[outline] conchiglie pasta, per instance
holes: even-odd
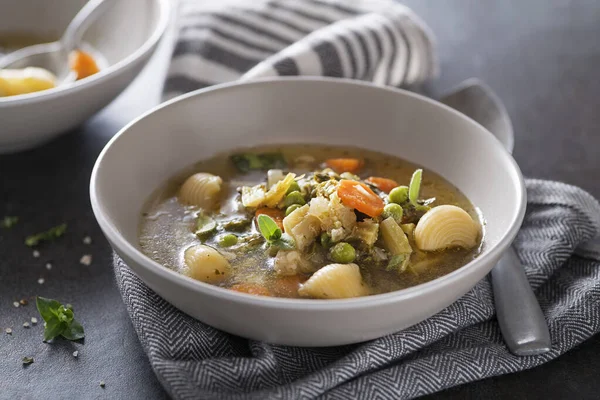
[[[321,299],[337,299],[358,297],[368,295],[369,291],[362,278],[358,265],[353,263],[346,264],[330,264],[320,269],[311,276],[299,289],[299,294],[304,297],[309,297]]]
[[[452,205],[442,205],[433,208],[426,213],[419,221],[414,231],[414,237],[417,247],[422,250],[429,251],[441,250],[453,247],[461,247],[467,249],[473,248],[477,244],[477,240],[479,235],[479,227],[469,214],[459,207]]]
[[[197,280],[213,284],[217,284],[229,278],[231,274],[231,267],[229,261],[214,248],[204,245],[195,245],[186,249],[184,255],[184,261],[187,268],[187,275]]]
[[[183,184],[179,191],[179,200],[183,203],[189,205],[194,205],[204,209],[213,209],[218,203],[221,190],[222,180],[220,177],[207,173],[196,173],[188,178]]]

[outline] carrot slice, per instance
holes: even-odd
[[[257,209],[255,215],[255,225],[259,215],[264,214],[272,218],[277,224],[280,229],[283,230],[283,220],[285,216],[285,212],[282,210],[277,209],[273,208],[264,207]]]
[[[271,290],[276,296],[283,297],[292,298],[299,297],[298,292],[301,283],[305,282],[306,278],[300,275],[294,275],[290,276],[284,276],[276,278],[271,286]]]
[[[85,52],[78,50],[76,50],[71,53],[70,58],[70,67],[77,75],[77,80],[85,78],[99,72],[99,68],[91,55]]]
[[[388,193],[393,189],[399,185],[397,182],[391,179],[379,177],[370,177],[365,180],[365,181],[375,186],[384,192]]]
[[[325,165],[333,170],[338,173],[348,172],[351,173],[356,173],[361,169],[364,164],[363,160],[351,158],[336,158],[334,159],[329,159],[325,161]]]
[[[236,291],[253,295],[272,296],[271,292],[263,286],[257,284],[249,283],[243,283],[234,285],[229,289]]]
[[[377,217],[382,213],[385,205],[383,200],[378,196],[366,185],[360,182],[351,180],[341,180],[337,190],[337,193],[342,202],[347,206],[355,209],[371,217]]]

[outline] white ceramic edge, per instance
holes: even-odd
[[[12,106],[35,102],[39,100],[45,100],[54,98],[84,89],[86,85],[101,84],[122,69],[142,58],[146,57],[155,47],[163,36],[168,26],[172,10],[170,0],[156,0],[160,6],[159,19],[155,29],[147,40],[136,50],[126,57],[98,73],[86,78],[67,85],[32,93],[5,97],[0,97],[0,109],[4,106]]]
[[[92,171],[90,185],[90,196],[93,212],[103,232],[116,247],[139,265],[151,270],[162,278],[225,300],[248,303],[284,309],[302,308],[306,310],[332,310],[344,308],[363,308],[392,303],[404,298],[410,298],[414,293],[433,291],[436,287],[460,280],[465,269],[475,268],[489,260],[498,259],[504,250],[512,243],[520,228],[526,210],[526,191],[523,177],[517,163],[496,138],[478,123],[450,107],[424,96],[401,89],[386,87],[376,87],[369,83],[348,79],[321,77],[273,77],[240,83],[235,82],[216,85],[181,95],[157,106],[132,121],[119,131],[107,144],[99,155]],[[478,125],[493,141],[494,145],[508,158],[516,173],[519,185],[520,210],[510,223],[508,231],[488,253],[479,257],[457,270],[431,281],[409,288],[387,293],[351,299],[320,300],[276,298],[256,296],[233,291],[195,280],[167,268],[147,257],[124,238],[107,219],[97,196],[96,180],[99,167],[106,152],[130,127],[154,112],[170,105],[204,93],[231,88],[242,85],[252,85],[294,80],[301,81],[318,81],[339,82],[345,84],[368,86],[416,98],[447,110],[472,124]]]

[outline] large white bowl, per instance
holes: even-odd
[[[376,338],[416,324],[443,309],[463,295],[488,273],[515,236],[523,218],[526,198],[522,176],[515,162],[494,137],[480,125],[442,104],[406,91],[382,88],[359,82],[329,79],[288,78],[218,86],[185,95],[158,107],[130,124],[114,137],[99,156],[92,174],[90,192],[94,213],[104,233],[115,250],[144,282],[165,299],[184,312],[212,326],[244,337],[287,345],[310,346],[340,345]],[[153,261],[141,252],[138,243],[138,229],[142,206],[152,192],[181,169],[218,152],[267,143],[298,143],[347,144],[392,154],[420,164],[440,174],[460,188],[482,210],[487,222],[485,248],[477,259],[455,272],[421,285],[396,292],[349,300],[304,300],[257,297],[212,286],[181,275]]]
[[[82,38],[105,58],[107,65],[97,74],[73,84],[21,96],[0,97],[0,153],[14,152],[39,145],[79,125],[108,104],[129,85],[142,69],[154,51],[168,24],[172,0],[119,0],[88,29]],[[30,0],[4,1],[0,7],[0,34],[23,33],[54,39],[60,36],[70,21],[87,0],[56,0],[50,1]]]

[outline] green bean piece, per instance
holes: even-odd
[[[391,217],[399,224],[401,224],[403,215],[403,209],[399,204],[393,203],[392,203],[385,205],[382,215],[384,219]]]
[[[285,216],[287,216],[297,209],[301,207],[301,205],[297,204],[293,204],[288,207],[287,208],[285,212]]]
[[[230,247],[237,244],[238,242],[238,238],[236,235],[232,234],[225,234],[220,236],[219,236],[218,240],[219,246],[224,247]]]
[[[408,193],[410,189],[406,186],[398,186],[390,191],[389,196],[389,200],[391,203],[402,204],[406,203],[408,201],[409,197]]]
[[[296,191],[296,192],[300,192],[301,190],[299,185],[295,179],[291,184],[286,193],[287,194],[289,194]]]
[[[356,252],[354,248],[348,243],[340,242],[330,249],[330,256],[333,261],[339,263],[350,263],[354,261],[356,257]]]
[[[306,203],[305,199],[304,198],[300,192],[297,191],[289,193],[285,198],[284,201],[284,206],[287,207],[291,206],[292,204],[305,205]]]
[[[324,249],[328,249],[332,246],[332,242],[331,237],[328,233],[324,232],[320,235],[320,241],[321,245]]]

